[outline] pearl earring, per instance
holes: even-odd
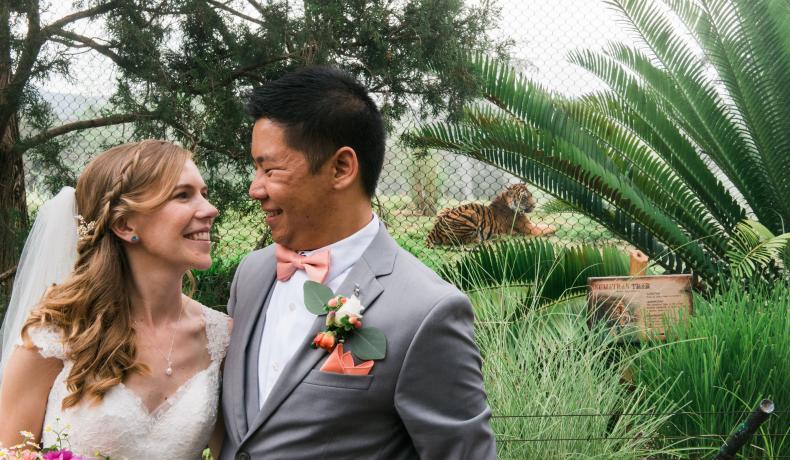
[[[133,243],[137,243],[139,241],[139,237],[136,235],[132,235],[131,238],[131,242]]]

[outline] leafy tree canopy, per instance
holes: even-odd
[[[156,137],[176,140],[195,150],[220,207],[244,207],[243,188],[238,185],[248,174],[249,121],[242,111],[242,95],[252,87],[300,67],[313,64],[335,64],[351,72],[375,93],[388,120],[398,119],[413,107],[424,114],[453,113],[475,89],[476,80],[459,57],[466,51],[486,51],[501,55],[507,45],[490,38],[499,13],[488,1],[466,5],[462,0],[305,0],[301,2],[250,0],[75,0],[69,13],[53,18],[54,5],[38,0],[4,0],[0,6],[0,172],[0,190],[14,191],[0,197],[0,214],[7,220],[12,213],[26,214],[24,177],[21,166],[26,155],[37,160],[53,178],[52,187],[74,180],[74,174],[64,162],[62,152],[69,147],[69,135],[84,129],[132,122],[134,138]],[[118,68],[117,88],[108,105],[98,113],[67,123],[60,121],[36,88],[55,75],[71,75],[74,54],[98,54],[114,63]],[[1,255],[0,269],[10,266],[7,255]],[[11,240],[0,230],[0,244]]]

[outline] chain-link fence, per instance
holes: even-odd
[[[387,155],[374,206],[393,235],[402,246],[435,268],[469,250],[474,244],[447,246],[426,244],[426,239],[441,211],[471,202],[488,205],[494,196],[520,179],[475,160],[438,151],[418,152],[405,146],[399,135],[426,121],[415,114],[407,115],[396,121],[389,139]],[[511,39],[510,57],[515,66],[550,89],[570,95],[579,95],[601,88],[596,78],[568,62],[565,55],[573,49],[599,47],[608,41],[621,39],[627,34],[618,27],[613,14],[599,0],[502,0],[500,27],[494,34],[498,39]],[[52,107],[60,124],[78,120],[107,108],[116,89],[117,70],[111,60],[95,52],[72,56],[71,78],[67,80],[57,77],[38,85],[42,96]],[[133,132],[128,124],[81,130],[67,137],[58,161],[63,167],[58,179],[42,172],[37,156],[25,158],[27,201],[31,216],[59,185],[74,180],[93,155],[111,146],[133,140]],[[502,238],[542,238],[564,245],[584,243],[603,244],[615,242],[611,234],[590,218],[557,204],[552,197],[528,183],[537,205],[526,217],[545,231],[537,236],[527,231]],[[231,214],[224,217],[217,229],[217,264],[231,266],[243,255],[265,240],[265,230],[258,215]],[[248,178],[238,178],[238,173],[228,171],[240,185]],[[208,302],[222,304],[221,296]]]

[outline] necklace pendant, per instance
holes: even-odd
[[[166,375],[168,376],[172,376],[173,372],[172,368],[170,367],[168,367],[165,371]]]

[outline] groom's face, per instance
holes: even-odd
[[[257,121],[253,128],[251,150],[252,159],[255,166],[255,176],[250,186],[249,194],[251,198],[259,201],[267,223],[271,229],[274,241],[293,250],[315,249],[325,245],[324,236],[328,225],[331,226],[332,213],[327,205],[327,199],[333,192],[330,168],[323,167],[313,175],[310,171],[310,166],[303,152],[293,148],[286,142],[285,131],[281,125],[263,117]]]

